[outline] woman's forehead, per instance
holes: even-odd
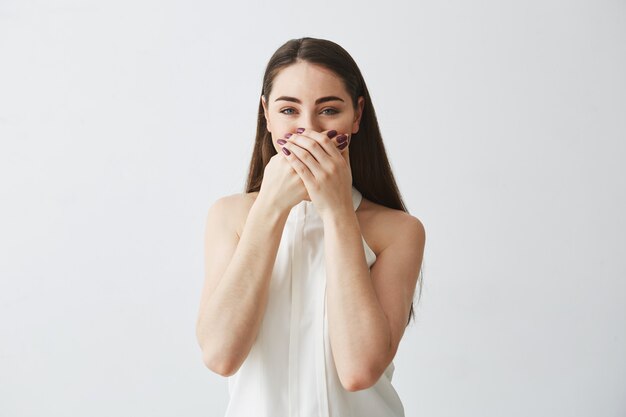
[[[333,95],[345,98],[347,95],[342,80],[332,71],[318,65],[307,63],[297,63],[283,69],[278,73],[273,82],[272,91],[271,95],[274,97],[287,96],[296,97],[304,101],[314,101],[320,97]]]

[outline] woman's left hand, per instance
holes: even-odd
[[[350,134],[346,133],[337,135],[337,131],[329,131],[319,132],[309,129],[299,129],[300,133],[294,133],[289,137],[284,139],[285,143],[279,142],[283,148],[289,151],[289,155],[282,151],[282,155],[288,160],[292,167],[302,180],[317,211],[322,219],[336,211],[347,210],[353,211],[352,195],[351,191],[352,183],[352,176],[349,161],[349,146],[345,145],[339,149],[337,139],[344,136],[348,139],[342,143],[348,144],[350,140]]]

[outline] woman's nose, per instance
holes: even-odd
[[[315,124],[309,124],[301,123],[296,126],[293,127],[293,132],[297,132],[299,128],[303,128],[306,130],[304,131],[309,131],[313,130],[314,131],[321,132],[324,130],[323,126]]]
[[[318,119],[316,114],[303,114],[301,118],[297,121],[298,125],[295,129],[299,128],[303,128],[307,130],[322,131],[323,127]]]

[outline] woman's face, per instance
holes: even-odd
[[[276,141],[282,138],[288,133],[296,133],[297,128],[311,129],[320,132],[334,129],[340,134],[347,134],[351,140],[350,135],[358,132],[364,101],[362,96],[358,98],[357,113],[353,108],[351,99],[345,88],[341,79],[331,71],[321,66],[302,61],[281,70],[274,80],[272,90],[269,97],[261,97],[268,131],[271,132],[272,141],[277,153],[281,151],[281,147]],[[316,100],[331,97],[332,98],[316,104]],[[345,154],[348,145],[341,153]]]

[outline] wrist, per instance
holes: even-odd
[[[358,228],[358,220],[355,212],[352,207],[347,208],[331,210],[327,213],[322,216],[324,227],[338,228],[342,228],[356,224]]]
[[[270,218],[274,218],[287,217],[290,211],[291,207],[285,207],[279,204],[275,201],[269,198],[264,197],[263,193],[259,193],[253,205],[252,209]]]

